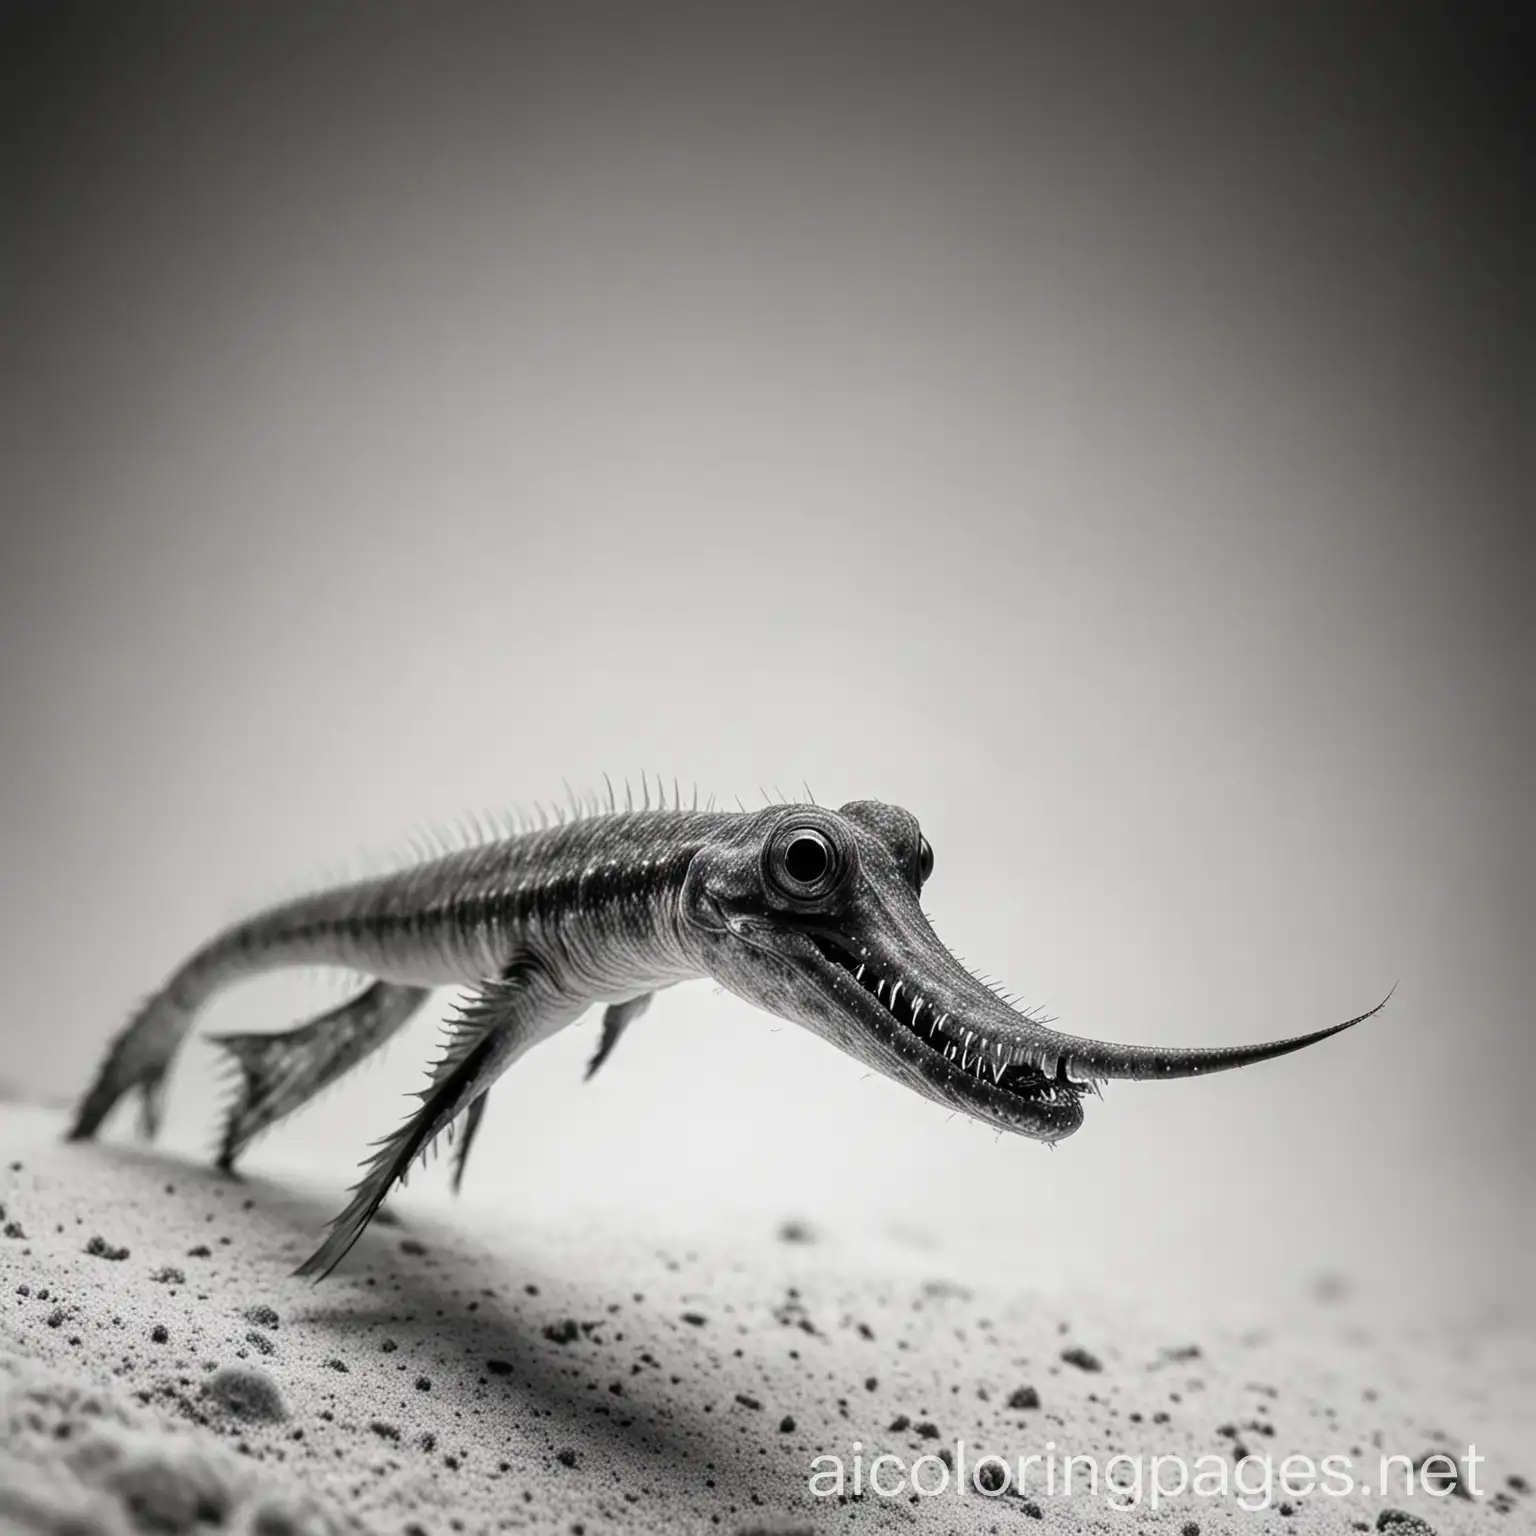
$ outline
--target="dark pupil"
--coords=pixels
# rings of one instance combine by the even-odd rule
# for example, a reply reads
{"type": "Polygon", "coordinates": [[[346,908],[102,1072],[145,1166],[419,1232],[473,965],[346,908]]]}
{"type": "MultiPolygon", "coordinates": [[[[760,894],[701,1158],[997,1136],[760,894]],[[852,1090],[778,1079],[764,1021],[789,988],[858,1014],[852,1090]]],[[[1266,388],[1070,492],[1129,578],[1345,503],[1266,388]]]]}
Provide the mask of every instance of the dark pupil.
{"type": "Polygon", "coordinates": [[[931,876],[934,865],[933,849],[925,837],[920,844],[919,862],[920,866],[920,877],[924,882],[931,876]]]}
{"type": "Polygon", "coordinates": [[[809,836],[799,836],[789,843],[784,856],[785,868],[790,877],[800,884],[811,885],[823,877],[830,861],[828,851],[820,839],[809,836]]]}

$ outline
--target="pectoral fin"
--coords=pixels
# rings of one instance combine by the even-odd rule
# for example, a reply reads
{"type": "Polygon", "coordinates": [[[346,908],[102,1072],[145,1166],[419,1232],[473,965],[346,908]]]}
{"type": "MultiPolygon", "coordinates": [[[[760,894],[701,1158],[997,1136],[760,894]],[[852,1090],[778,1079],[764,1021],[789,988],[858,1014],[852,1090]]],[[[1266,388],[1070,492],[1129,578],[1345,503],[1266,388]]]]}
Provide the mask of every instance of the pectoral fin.
{"type": "Polygon", "coordinates": [[[488,1093],[483,1093],[471,1103],[465,1114],[455,1150],[451,1186],[455,1196],[460,1192],[468,1158],[485,1112],[488,1093]]]}
{"type": "Polygon", "coordinates": [[[600,1042],[586,1069],[583,1080],[589,1080],[604,1063],[629,1024],[647,1010],[655,993],[646,993],[627,1000],[609,1005],[603,1015],[600,1042]]]}
{"type": "Polygon", "coordinates": [[[460,1114],[479,1101],[498,1077],[527,1050],[579,1016],[585,1003],[560,991],[541,966],[530,962],[511,968],[505,976],[484,983],[463,1002],[459,1016],[450,1021],[442,1055],[434,1065],[429,1086],[419,1094],[421,1106],[399,1129],[382,1139],[364,1165],[364,1176],[353,1188],[353,1198],[333,1222],[329,1237],[295,1273],[319,1279],[328,1273],[359,1238],[390,1189],[405,1176],[414,1160],[460,1114]]]}

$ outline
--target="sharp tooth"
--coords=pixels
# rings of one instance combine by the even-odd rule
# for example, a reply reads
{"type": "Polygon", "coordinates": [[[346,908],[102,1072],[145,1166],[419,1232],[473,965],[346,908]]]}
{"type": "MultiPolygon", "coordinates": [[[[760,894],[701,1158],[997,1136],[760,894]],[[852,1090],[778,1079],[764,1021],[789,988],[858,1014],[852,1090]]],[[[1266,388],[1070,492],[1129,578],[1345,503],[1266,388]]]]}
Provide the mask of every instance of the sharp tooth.
{"type": "Polygon", "coordinates": [[[912,1015],[912,1022],[915,1027],[918,1023],[923,1004],[923,999],[919,996],[914,1003],[912,1015]]]}
{"type": "Polygon", "coordinates": [[[865,965],[861,962],[854,974],[854,980],[862,982],[865,970],[865,965]]]}
{"type": "Polygon", "coordinates": [[[898,979],[892,985],[891,994],[888,1005],[894,1008],[903,983],[898,979]]]}
{"type": "Polygon", "coordinates": [[[1003,1066],[1000,1057],[995,1059],[992,1064],[992,1071],[995,1083],[999,1083],[1003,1072],[1003,1066]]]}

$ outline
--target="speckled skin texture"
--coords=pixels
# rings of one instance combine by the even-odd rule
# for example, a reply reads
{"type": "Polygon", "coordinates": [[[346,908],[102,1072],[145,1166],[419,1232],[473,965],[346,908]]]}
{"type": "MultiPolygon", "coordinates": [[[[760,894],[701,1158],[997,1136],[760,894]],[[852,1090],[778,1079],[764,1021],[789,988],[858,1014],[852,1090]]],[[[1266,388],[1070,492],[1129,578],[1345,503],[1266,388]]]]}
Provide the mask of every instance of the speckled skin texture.
{"type": "Polygon", "coordinates": [[[1020,1277],[970,1272],[913,1236],[854,1243],[765,1212],[744,1212],[741,1230],[713,1235],[647,1226],[498,1223],[416,1187],[403,1198],[400,1223],[374,1225],[323,1292],[289,1275],[332,1196],[259,1179],[240,1184],[161,1153],[60,1144],[56,1115],[0,1109],[0,1196],[9,1235],[0,1240],[0,1528],[120,1536],[135,1528],[132,1491],[153,1488],[160,1530],[447,1532],[673,1533],[678,1532],[1124,1532],[1339,1533],[1372,1528],[1390,1507],[1444,1536],[1536,1530],[1529,1478],[1536,1339],[1512,1319],[1384,1331],[1348,1296],[1313,1295],[1246,1328],[1142,1318],[1129,1302],[1035,1294],[1020,1277]],[[967,1457],[1044,1451],[1201,1455],[1423,1452],[1477,1443],[1485,1498],[1307,1498],[1255,1514],[1203,1497],[1118,1514],[1091,1497],[814,1498],[808,1488],[814,1457],[947,1452],[963,1438],[967,1457]],[[194,1527],[198,1497],[225,1516],[194,1527]]]}

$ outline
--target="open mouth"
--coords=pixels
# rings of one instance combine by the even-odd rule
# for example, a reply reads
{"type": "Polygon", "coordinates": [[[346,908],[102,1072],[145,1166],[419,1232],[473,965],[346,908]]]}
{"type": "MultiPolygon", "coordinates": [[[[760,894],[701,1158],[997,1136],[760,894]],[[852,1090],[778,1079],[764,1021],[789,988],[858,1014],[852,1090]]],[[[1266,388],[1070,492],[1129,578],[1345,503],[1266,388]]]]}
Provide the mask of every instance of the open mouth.
{"type": "Polygon", "coordinates": [[[857,953],[836,937],[820,932],[806,935],[824,959],[839,968],[876,1001],[900,1028],[914,1036],[937,1056],[941,1056],[980,1085],[1029,1099],[1039,1098],[1043,1090],[1066,1089],[1075,1094],[1098,1086],[1091,1079],[1081,1080],[1069,1074],[1068,1062],[1063,1058],[1049,1074],[1034,1062],[1015,1060],[1006,1043],[986,1037],[966,1027],[925,997],[911,979],[878,968],[865,953],[857,953]]]}

